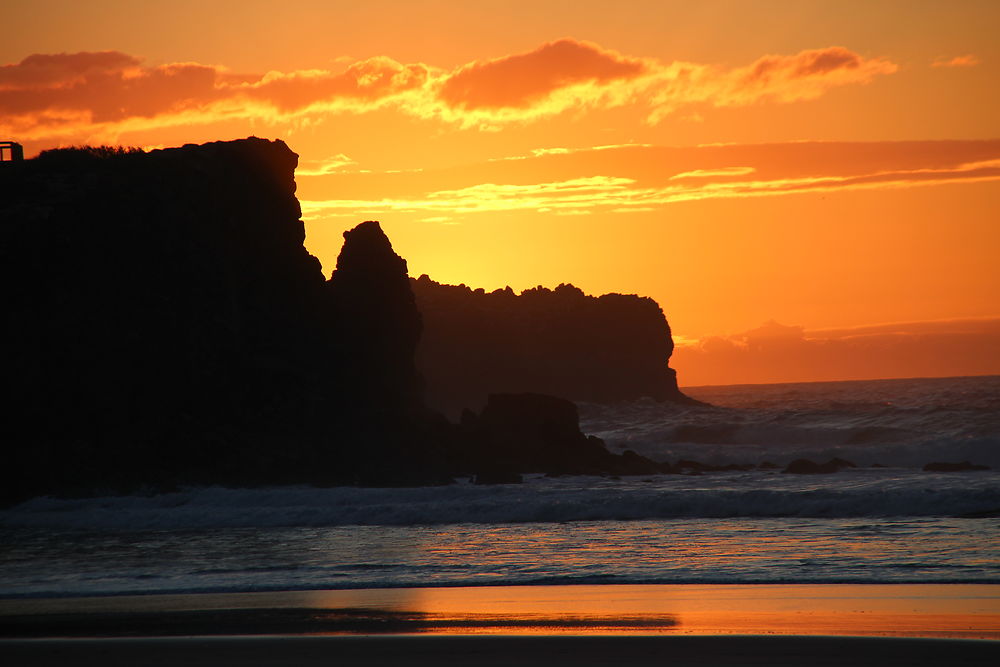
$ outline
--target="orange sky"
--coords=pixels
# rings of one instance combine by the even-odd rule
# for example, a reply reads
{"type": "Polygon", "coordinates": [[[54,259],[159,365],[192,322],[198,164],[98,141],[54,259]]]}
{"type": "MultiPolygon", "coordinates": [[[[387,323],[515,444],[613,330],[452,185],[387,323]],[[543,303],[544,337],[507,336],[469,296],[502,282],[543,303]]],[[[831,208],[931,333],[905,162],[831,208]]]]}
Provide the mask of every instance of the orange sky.
{"type": "Polygon", "coordinates": [[[985,373],[1000,373],[1000,273],[995,266],[1000,249],[1000,2],[783,2],[363,2],[12,2],[4,3],[5,38],[0,45],[0,136],[24,142],[29,156],[47,147],[86,142],[154,147],[254,135],[283,139],[301,156],[297,177],[310,250],[331,270],[345,229],[365,219],[379,219],[413,274],[490,289],[571,282],[592,293],[615,291],[653,296],[664,308],[680,345],[674,363],[683,384],[985,373]],[[795,353],[756,346],[762,331],[799,339],[795,353]],[[846,340],[883,350],[879,353],[847,353],[846,340]],[[788,329],[760,327],[771,320],[788,329]]]}

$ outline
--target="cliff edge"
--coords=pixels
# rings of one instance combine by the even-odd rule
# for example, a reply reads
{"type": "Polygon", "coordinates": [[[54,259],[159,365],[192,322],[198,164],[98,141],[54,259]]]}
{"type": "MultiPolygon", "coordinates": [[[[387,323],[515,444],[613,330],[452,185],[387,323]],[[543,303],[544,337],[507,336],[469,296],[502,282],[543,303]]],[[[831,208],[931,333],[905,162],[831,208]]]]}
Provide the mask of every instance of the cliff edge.
{"type": "MultiPolygon", "coordinates": [[[[251,138],[146,152],[113,148],[58,149],[0,169],[0,328],[2,453],[0,506],[38,495],[79,495],[162,492],[184,485],[258,486],[282,484],[407,486],[446,483],[456,475],[474,475],[479,482],[508,481],[519,472],[649,474],[661,467],[636,455],[615,455],[579,431],[575,407],[565,400],[529,393],[493,374],[481,377],[485,391],[497,392],[481,416],[467,413],[459,426],[426,407],[415,358],[423,329],[430,331],[432,350],[442,345],[441,311],[413,294],[405,260],[397,255],[377,222],[367,221],[348,231],[333,274],[325,280],[320,263],[306,251],[294,179],[297,156],[282,142],[251,138]]],[[[602,368],[620,362],[634,387],[652,387],[667,397],[672,373],[639,369],[646,357],[633,359],[589,313],[591,300],[569,286],[516,297],[534,309],[521,327],[482,332],[485,346],[534,339],[537,347],[497,353],[525,372],[531,363],[544,364],[551,383],[534,389],[558,394],[577,383],[599,397],[606,376],[587,383],[576,367],[587,357],[601,358],[602,368]],[[607,354],[592,347],[614,342],[607,354]]],[[[647,334],[664,361],[669,357],[669,329],[653,301],[606,295],[598,305],[639,341],[647,334]]],[[[509,310],[505,295],[499,295],[497,318],[525,317],[522,305],[509,310]]],[[[446,370],[470,357],[467,346],[457,359],[440,358],[446,370]]]]}
{"type": "Polygon", "coordinates": [[[412,356],[421,330],[403,261],[374,221],[347,234],[336,275],[325,281],[319,261],[307,253],[294,179],[297,156],[282,142],[251,138],[148,152],[93,148],[53,150],[0,172],[0,275],[3,287],[3,414],[5,463],[0,496],[9,499],[45,493],[130,492],[182,484],[361,483],[431,483],[443,479],[444,469],[427,432],[435,417],[422,408],[412,356]]]}
{"type": "Polygon", "coordinates": [[[423,275],[411,283],[424,321],[424,332],[418,352],[418,367],[425,376],[428,404],[451,413],[466,407],[477,409],[483,406],[489,393],[542,393],[577,401],[604,403],[648,397],[661,401],[696,403],[678,390],[675,371],[668,366],[674,348],[669,325],[657,302],[647,297],[614,294],[592,297],[568,283],[551,290],[540,286],[517,294],[509,288],[488,293],[481,289],[440,284],[423,275]]]}

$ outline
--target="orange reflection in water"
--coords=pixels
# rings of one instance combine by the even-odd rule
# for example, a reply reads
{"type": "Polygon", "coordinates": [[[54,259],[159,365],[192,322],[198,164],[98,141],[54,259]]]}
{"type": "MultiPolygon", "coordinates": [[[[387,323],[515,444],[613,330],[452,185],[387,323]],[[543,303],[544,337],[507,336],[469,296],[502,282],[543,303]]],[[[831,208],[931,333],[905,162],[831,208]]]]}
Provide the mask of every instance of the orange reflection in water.
{"type": "Polygon", "coordinates": [[[414,621],[411,632],[442,634],[642,634],[661,633],[698,635],[731,634],[858,635],[1000,639],[1000,585],[854,585],[828,584],[824,585],[667,585],[533,586],[367,590],[361,591],[319,591],[306,594],[309,606],[331,609],[365,609],[405,613],[414,621]]]}

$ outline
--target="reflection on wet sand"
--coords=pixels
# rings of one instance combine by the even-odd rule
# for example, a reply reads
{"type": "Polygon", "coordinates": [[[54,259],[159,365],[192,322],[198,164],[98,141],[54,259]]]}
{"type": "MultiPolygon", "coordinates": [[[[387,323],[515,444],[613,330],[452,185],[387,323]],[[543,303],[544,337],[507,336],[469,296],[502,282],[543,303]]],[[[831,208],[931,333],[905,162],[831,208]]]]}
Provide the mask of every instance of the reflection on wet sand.
{"type": "Polygon", "coordinates": [[[394,589],[383,591],[324,591],[311,594],[318,607],[349,600],[354,605],[373,603],[382,609],[420,611],[426,625],[422,633],[495,632],[525,634],[565,632],[595,634],[635,633],[706,634],[874,635],[920,637],[1000,638],[1000,585],[866,585],[824,584],[820,585],[628,585],[394,589]]]}
{"type": "Polygon", "coordinates": [[[0,635],[9,637],[305,634],[497,634],[650,635],[837,635],[1000,639],[1000,585],[658,585],[536,586],[386,589],[112,597],[50,600],[0,600],[0,635]]]}

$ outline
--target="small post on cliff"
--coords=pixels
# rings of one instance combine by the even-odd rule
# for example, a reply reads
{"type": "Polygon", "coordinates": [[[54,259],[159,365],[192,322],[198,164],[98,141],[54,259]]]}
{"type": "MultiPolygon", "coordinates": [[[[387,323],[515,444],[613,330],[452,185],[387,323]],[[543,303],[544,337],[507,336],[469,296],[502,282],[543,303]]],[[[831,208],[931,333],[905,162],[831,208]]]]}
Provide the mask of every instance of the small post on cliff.
{"type": "Polygon", "coordinates": [[[0,144],[0,162],[18,162],[23,161],[24,157],[23,149],[22,145],[13,141],[2,141],[0,144]]]}

